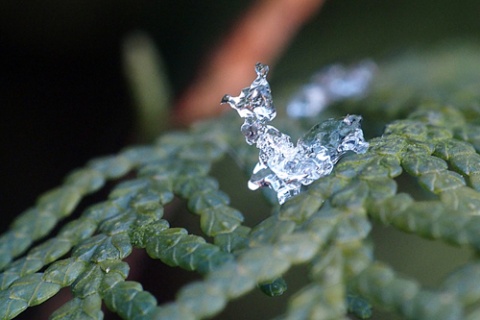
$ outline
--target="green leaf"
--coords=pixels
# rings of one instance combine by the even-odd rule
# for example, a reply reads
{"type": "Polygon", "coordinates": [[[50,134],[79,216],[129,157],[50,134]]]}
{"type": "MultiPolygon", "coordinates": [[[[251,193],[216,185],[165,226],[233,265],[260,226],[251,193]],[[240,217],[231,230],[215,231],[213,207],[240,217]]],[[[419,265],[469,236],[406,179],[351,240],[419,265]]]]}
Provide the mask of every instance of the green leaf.
{"type": "Polygon", "coordinates": [[[22,233],[15,230],[12,230],[7,232],[0,237],[0,266],[2,269],[6,266],[11,262],[12,258],[20,254],[26,250],[30,246],[33,241],[33,239],[27,234],[22,233]]]}
{"type": "Polygon", "coordinates": [[[139,178],[141,179],[136,179],[123,182],[116,186],[114,190],[109,196],[111,198],[119,198],[128,194],[136,194],[140,191],[145,189],[149,186],[150,182],[149,179],[143,178],[139,178]]]}
{"type": "Polygon", "coordinates": [[[419,184],[428,190],[434,193],[438,193],[443,192],[461,187],[465,185],[465,181],[462,176],[455,172],[444,170],[444,171],[429,173],[424,174],[419,177],[419,184]]]}
{"type": "Polygon", "coordinates": [[[9,291],[0,291],[0,318],[5,319],[10,319],[14,318],[22,312],[27,309],[28,305],[27,301],[24,300],[12,299],[9,297],[10,293],[9,291]]]}
{"type": "Polygon", "coordinates": [[[54,295],[59,291],[61,287],[59,284],[47,282],[43,281],[42,274],[38,273],[28,275],[17,280],[12,284],[9,290],[10,292],[9,299],[22,300],[26,302],[28,306],[34,306],[39,304],[45,301],[50,298],[54,295]]]}
{"type": "Polygon", "coordinates": [[[42,211],[51,211],[57,218],[61,218],[69,215],[78,204],[82,196],[80,188],[72,186],[66,186],[51,190],[43,195],[38,199],[37,204],[38,208],[42,211]]]}
{"type": "Polygon", "coordinates": [[[366,199],[369,192],[368,188],[368,184],[362,181],[356,180],[358,181],[353,181],[350,185],[333,195],[331,202],[333,206],[338,207],[350,207],[355,208],[362,207],[366,199]]]}
{"type": "Polygon", "coordinates": [[[274,216],[272,216],[264,220],[251,230],[250,235],[250,244],[252,247],[257,246],[264,244],[269,244],[277,242],[280,237],[285,234],[291,234],[295,227],[295,223],[291,221],[283,221],[274,216]]]}
{"type": "Polygon", "coordinates": [[[462,174],[469,176],[476,173],[480,173],[480,155],[476,153],[470,153],[472,154],[456,155],[452,155],[449,159],[449,161],[456,170],[462,174]]]}
{"type": "Polygon", "coordinates": [[[182,237],[179,242],[173,246],[168,246],[163,249],[163,255],[162,260],[167,260],[169,265],[176,266],[180,266],[185,269],[190,270],[195,270],[196,266],[194,262],[195,256],[195,251],[201,247],[206,244],[204,239],[193,235],[189,235],[182,237]]]}
{"type": "Polygon", "coordinates": [[[414,176],[418,176],[423,175],[429,173],[434,173],[443,171],[447,170],[448,166],[446,162],[439,158],[433,156],[423,155],[410,155],[403,158],[403,162],[402,163],[407,172],[414,176]]]}
{"type": "Polygon", "coordinates": [[[438,143],[437,144],[435,150],[435,154],[438,154],[442,159],[448,160],[452,157],[457,157],[470,154],[475,153],[475,149],[469,144],[465,142],[453,139],[438,143]]]}
{"type": "Polygon", "coordinates": [[[105,303],[109,309],[116,312],[124,319],[151,319],[150,315],[153,311],[157,303],[155,298],[150,294],[144,291],[139,283],[130,281],[122,282],[115,286],[105,294],[105,303]]]}
{"type": "Polygon", "coordinates": [[[462,303],[466,305],[470,305],[474,303],[480,299],[480,288],[477,284],[480,279],[480,266],[477,260],[466,264],[456,270],[445,279],[441,287],[454,294],[459,298],[462,303]]]}
{"type": "Polygon", "coordinates": [[[467,187],[460,187],[455,189],[440,193],[440,200],[444,203],[446,207],[461,213],[468,215],[476,215],[480,214],[480,194],[479,192],[467,187]]]}
{"type": "Polygon", "coordinates": [[[105,178],[103,174],[99,171],[94,169],[86,168],[82,168],[84,169],[79,169],[74,171],[65,178],[65,184],[80,188],[83,192],[88,193],[94,192],[100,189],[105,183],[105,178]]]}
{"type": "Polygon", "coordinates": [[[388,135],[397,134],[404,137],[414,140],[424,141],[427,135],[427,128],[425,124],[420,121],[414,120],[398,120],[391,123],[387,125],[385,129],[385,134],[388,135]]]}
{"type": "Polygon", "coordinates": [[[77,244],[81,241],[91,237],[97,228],[97,224],[94,220],[86,218],[82,218],[70,222],[63,226],[59,232],[58,237],[60,239],[67,239],[73,244],[77,244]]]}
{"type": "Polygon", "coordinates": [[[188,206],[191,211],[197,213],[202,213],[216,207],[224,206],[228,205],[230,201],[228,196],[224,193],[220,191],[215,191],[207,189],[208,193],[203,190],[197,192],[192,195],[188,202],[188,206]]]}
{"type": "Polygon", "coordinates": [[[287,202],[280,208],[279,217],[281,219],[294,221],[300,223],[306,220],[320,208],[323,203],[325,199],[318,193],[313,190],[303,195],[299,195],[293,198],[287,202]]]}
{"type": "Polygon", "coordinates": [[[131,228],[131,227],[135,222],[137,217],[133,213],[132,211],[128,211],[118,215],[105,220],[99,224],[99,230],[103,233],[109,236],[114,236],[119,234],[128,232],[131,228]]]}
{"type": "Polygon", "coordinates": [[[244,218],[242,214],[238,211],[230,207],[224,205],[220,205],[202,213],[200,219],[201,228],[204,233],[209,236],[215,236],[219,234],[225,233],[229,233],[233,231],[243,222],[244,218]]]}
{"type": "Polygon", "coordinates": [[[83,299],[75,298],[71,300],[58,309],[50,316],[49,320],[99,320],[103,319],[103,313],[101,310],[101,305],[102,301],[100,296],[98,294],[94,294],[88,296],[83,299]]]}
{"type": "Polygon", "coordinates": [[[103,277],[103,273],[101,269],[98,265],[94,264],[88,264],[83,272],[77,278],[72,285],[72,291],[76,297],[84,299],[89,296],[97,293],[101,282],[103,277]]]}
{"type": "MultiPolygon", "coordinates": [[[[126,208],[123,207],[124,204],[120,201],[107,201],[98,203],[88,208],[82,217],[93,220],[97,224],[104,220],[121,214],[126,208]]],[[[125,202],[129,203],[130,198],[125,202]]]]}
{"type": "Polygon", "coordinates": [[[132,206],[137,212],[144,213],[157,210],[161,207],[160,202],[161,202],[161,198],[160,194],[157,193],[152,191],[146,191],[145,193],[141,193],[137,195],[136,196],[132,201],[132,206]]]}
{"type": "Polygon", "coordinates": [[[295,295],[289,303],[286,319],[339,319],[346,313],[346,305],[343,291],[340,285],[333,286],[329,286],[328,290],[315,284],[311,284],[295,295]]]}
{"type": "Polygon", "coordinates": [[[245,249],[248,244],[248,236],[251,230],[251,229],[245,226],[240,226],[233,231],[229,233],[219,234],[214,238],[214,244],[219,247],[222,251],[229,252],[233,252],[237,250],[245,249]]]}
{"type": "Polygon", "coordinates": [[[203,283],[198,282],[185,285],[178,294],[177,300],[179,304],[194,313],[198,312],[200,314],[206,317],[213,316],[224,308],[226,304],[226,298],[223,294],[221,288],[203,283]]]}
{"type": "Polygon", "coordinates": [[[407,139],[397,134],[387,134],[380,137],[371,139],[368,144],[370,144],[369,149],[376,152],[378,154],[384,156],[391,156],[395,157],[401,154],[407,145],[407,139]]]}
{"type": "Polygon", "coordinates": [[[388,198],[393,197],[397,192],[398,186],[394,179],[386,178],[378,178],[380,179],[364,180],[368,186],[369,194],[366,200],[369,202],[374,202],[384,200],[388,198]]]}
{"type": "Polygon", "coordinates": [[[185,229],[179,228],[171,228],[158,233],[154,236],[149,237],[146,244],[146,249],[149,256],[156,259],[161,259],[166,263],[170,265],[175,265],[175,263],[170,257],[170,253],[173,247],[177,245],[183,238],[187,237],[188,233],[185,229]]]}
{"type": "Polygon", "coordinates": [[[97,244],[95,250],[90,258],[93,261],[98,263],[107,260],[116,260],[123,259],[131,253],[132,249],[129,236],[125,233],[120,233],[114,235],[110,237],[106,237],[102,242],[97,244]]]}
{"type": "Polygon", "coordinates": [[[12,229],[18,230],[20,232],[24,234],[32,240],[37,239],[49,233],[53,228],[57,222],[57,218],[53,212],[48,210],[39,210],[36,208],[31,208],[15,219],[12,225],[12,229]]]}
{"type": "Polygon", "coordinates": [[[279,255],[272,246],[263,246],[265,247],[253,248],[245,252],[238,258],[239,267],[251,276],[253,276],[256,282],[262,282],[270,280],[284,273],[290,267],[290,263],[283,255],[279,255]],[[263,256],[263,260],[259,258],[263,256]]]}
{"type": "MultiPolygon", "coordinates": [[[[223,185],[233,186],[236,193],[232,202],[263,210],[251,193],[244,191],[248,178],[233,179],[233,175],[213,177],[210,171],[227,151],[231,157],[221,164],[235,163],[249,175],[258,160],[258,149],[246,144],[240,130],[242,120],[233,111],[220,118],[194,125],[189,131],[167,133],[152,145],[130,147],[116,155],[95,159],[68,175],[62,185],[42,195],[33,207],[17,217],[0,239],[0,319],[14,318],[29,307],[46,301],[63,287],[72,292],[75,297],[52,314],[51,319],[103,319],[102,302],[124,319],[202,319],[217,316],[232,299],[242,296],[258,287],[271,296],[280,295],[287,287],[281,276],[304,279],[304,287],[286,298],[287,311],[281,319],[344,319],[349,311],[361,318],[368,318],[376,308],[385,309],[407,319],[478,319],[480,295],[478,259],[474,254],[434,289],[425,289],[421,279],[407,279],[374,258],[375,244],[369,236],[374,218],[381,224],[426,238],[464,246],[466,250],[480,250],[480,96],[480,61],[477,48],[464,49],[456,44],[453,50],[440,51],[433,55],[414,55],[380,63],[371,90],[360,99],[344,101],[326,110],[322,117],[337,116],[358,111],[365,119],[365,136],[370,137],[368,151],[361,155],[348,154],[339,161],[331,174],[303,187],[303,191],[279,207],[274,192],[264,190],[267,201],[273,204],[271,212],[254,212],[244,215],[230,205],[229,196],[218,188],[223,185]],[[170,266],[200,273],[199,280],[179,288],[176,300],[159,306],[155,298],[138,283],[126,280],[131,269],[124,260],[132,251],[133,246],[144,248],[148,255],[170,266]],[[180,200],[173,202],[174,194],[183,198],[192,212],[201,217],[190,219],[198,225],[182,228],[182,216],[177,216],[180,200]],[[110,192],[106,197],[103,192],[85,200],[96,202],[83,212],[76,209],[83,197],[102,188],[108,179],[110,192]],[[63,227],[57,223],[73,214],[63,227]],[[204,237],[194,234],[203,231],[204,237]]],[[[292,136],[301,136],[317,119],[292,120],[279,113],[278,127],[292,136]]]]}
{"type": "Polygon", "coordinates": [[[17,271],[13,271],[5,270],[0,276],[0,290],[3,290],[7,288],[16,280],[20,278],[20,273],[17,271]]]}
{"type": "Polygon", "coordinates": [[[160,307],[155,309],[151,316],[154,319],[162,319],[183,320],[193,320],[197,318],[191,311],[184,307],[183,308],[177,304],[169,303],[171,304],[165,304],[160,307]]]}
{"type": "Polygon", "coordinates": [[[362,216],[362,214],[358,212],[352,212],[352,213],[341,218],[338,224],[335,229],[335,239],[340,243],[349,242],[366,238],[370,231],[372,227],[366,216],[362,216]]]}
{"type": "Polygon", "coordinates": [[[285,234],[280,237],[278,242],[275,246],[275,251],[279,252],[283,255],[288,258],[291,263],[301,263],[311,260],[320,248],[320,244],[317,238],[316,234],[309,232],[303,233],[285,234]]]}
{"type": "Polygon", "coordinates": [[[197,271],[203,274],[210,272],[231,261],[234,259],[232,255],[219,249],[215,245],[205,244],[198,248],[192,258],[195,261],[192,261],[192,265],[194,265],[197,271]]]}
{"type": "Polygon", "coordinates": [[[196,192],[205,191],[209,191],[207,192],[213,191],[218,189],[218,181],[210,177],[194,176],[196,177],[185,177],[178,179],[175,183],[175,192],[185,198],[191,198],[196,192]]]}
{"type": "Polygon", "coordinates": [[[101,173],[106,177],[110,179],[118,178],[124,175],[130,171],[132,167],[132,162],[127,158],[123,156],[111,156],[107,157],[95,159],[89,162],[88,166],[93,169],[101,173]]]}
{"type": "Polygon", "coordinates": [[[231,299],[236,298],[247,292],[251,290],[255,287],[256,283],[254,279],[252,274],[233,261],[232,261],[225,264],[208,275],[207,281],[215,286],[220,287],[227,297],[231,299]]]}
{"type": "Polygon", "coordinates": [[[43,280],[46,282],[50,282],[58,284],[62,287],[68,286],[72,284],[86,268],[86,263],[81,260],[76,260],[72,258],[66,258],[68,259],[61,260],[54,263],[48,267],[43,276],[43,280]]]}

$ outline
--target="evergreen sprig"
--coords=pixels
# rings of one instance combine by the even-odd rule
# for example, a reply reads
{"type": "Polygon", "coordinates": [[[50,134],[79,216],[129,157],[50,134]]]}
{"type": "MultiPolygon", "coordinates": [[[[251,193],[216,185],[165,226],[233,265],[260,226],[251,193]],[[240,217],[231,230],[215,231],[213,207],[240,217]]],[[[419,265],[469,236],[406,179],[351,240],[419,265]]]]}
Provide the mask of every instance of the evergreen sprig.
{"type": "MultiPolygon", "coordinates": [[[[281,319],[345,319],[350,312],[365,320],[372,315],[372,305],[391,310],[409,319],[476,319],[480,311],[471,307],[480,301],[480,261],[474,256],[433,289],[423,288],[417,281],[406,278],[374,258],[374,246],[369,238],[373,219],[401,230],[429,238],[480,250],[480,130],[478,101],[472,88],[479,88],[480,72],[461,88],[444,85],[458,83],[454,76],[434,85],[441,89],[428,89],[423,81],[422,93],[412,89],[410,83],[403,83],[395,70],[407,62],[388,63],[368,98],[338,108],[361,109],[366,120],[380,114],[390,119],[382,135],[369,140],[370,148],[366,154],[345,156],[336,166],[332,174],[313,183],[308,189],[280,206],[274,204],[271,216],[254,226],[245,225],[242,213],[230,205],[229,196],[219,189],[219,183],[210,173],[213,164],[227,155],[248,172],[257,160],[257,151],[244,143],[235,114],[197,125],[187,132],[172,132],[161,137],[154,145],[129,148],[114,156],[97,159],[69,175],[62,186],[41,196],[34,207],[21,214],[0,239],[0,319],[10,319],[52,297],[62,288],[69,287],[74,297],[51,315],[51,319],[102,319],[101,302],[124,319],[201,319],[216,315],[232,300],[260,286],[261,290],[271,296],[283,294],[287,284],[281,277],[295,265],[303,264],[309,272],[310,282],[290,298],[281,319]],[[124,260],[135,248],[143,248],[149,256],[166,264],[203,274],[202,280],[188,284],[179,291],[175,301],[162,305],[136,281],[126,281],[130,267],[124,260]],[[195,235],[183,228],[171,227],[164,215],[164,207],[176,197],[184,199],[190,211],[197,216],[203,235],[195,235]],[[66,224],[54,235],[48,235],[62,219],[71,215],[83,197],[102,188],[108,179],[118,181],[107,199],[90,207],[66,224]],[[410,175],[430,196],[419,200],[416,194],[397,190],[400,175],[410,175]],[[456,98],[448,97],[449,106],[443,99],[448,91],[456,98]],[[398,101],[398,91],[408,93],[398,101]]],[[[426,67],[429,72],[440,66],[433,64],[426,67]]],[[[465,64],[478,60],[468,55],[465,64]]]]}

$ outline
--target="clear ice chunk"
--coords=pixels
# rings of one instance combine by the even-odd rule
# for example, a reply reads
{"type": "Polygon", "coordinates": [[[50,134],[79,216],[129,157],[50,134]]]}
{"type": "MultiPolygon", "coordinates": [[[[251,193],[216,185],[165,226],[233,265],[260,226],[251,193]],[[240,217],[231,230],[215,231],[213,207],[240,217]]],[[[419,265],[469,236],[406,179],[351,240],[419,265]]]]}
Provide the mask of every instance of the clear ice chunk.
{"type": "Polygon", "coordinates": [[[223,98],[221,102],[230,104],[230,106],[236,110],[242,118],[253,118],[263,123],[273,120],[276,115],[276,110],[273,104],[270,87],[266,79],[269,70],[269,66],[259,63],[257,63],[255,67],[257,77],[248,88],[244,88],[238,97],[233,97],[227,94],[223,98]]]}
{"type": "Polygon", "coordinates": [[[298,140],[296,146],[291,142],[291,138],[266,122],[271,121],[277,115],[272,99],[270,87],[266,79],[269,67],[258,62],[255,68],[257,77],[248,88],[244,88],[238,97],[225,95],[221,103],[228,103],[245,120],[241,130],[248,144],[255,145],[259,150],[259,160],[248,183],[250,189],[255,190],[261,187],[269,187],[275,191],[280,204],[301,192],[302,187],[310,184],[314,181],[331,173],[334,166],[344,154],[350,151],[357,153],[363,153],[367,151],[368,145],[364,138],[361,128],[361,116],[355,115],[348,115],[342,119],[330,119],[314,126],[302,137],[298,140]]]}

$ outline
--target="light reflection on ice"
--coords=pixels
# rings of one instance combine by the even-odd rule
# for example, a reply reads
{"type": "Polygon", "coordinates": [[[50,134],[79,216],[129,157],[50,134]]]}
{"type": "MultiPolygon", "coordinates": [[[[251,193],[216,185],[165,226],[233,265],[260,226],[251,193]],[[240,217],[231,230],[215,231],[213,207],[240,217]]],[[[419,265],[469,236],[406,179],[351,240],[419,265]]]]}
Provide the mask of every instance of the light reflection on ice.
{"type": "MultiPolygon", "coordinates": [[[[248,183],[249,188],[253,190],[267,186],[276,191],[279,203],[282,204],[291,197],[301,192],[302,185],[308,185],[318,179],[331,173],[336,162],[347,152],[364,153],[368,148],[368,144],[364,139],[361,127],[361,116],[355,115],[348,115],[342,119],[329,119],[312,127],[305,135],[298,140],[296,146],[291,142],[291,138],[274,127],[265,123],[274,119],[276,112],[273,102],[270,87],[266,79],[269,67],[257,62],[256,69],[257,77],[249,87],[243,89],[238,97],[227,95],[222,98],[222,103],[228,103],[245,120],[241,130],[248,144],[255,144],[259,150],[259,160],[248,183]]],[[[347,88],[343,92],[353,92],[355,87],[344,81],[331,86],[337,89],[343,86],[347,88]]],[[[321,100],[319,95],[316,99],[321,100]]],[[[340,91],[334,94],[339,95],[340,91]]]]}

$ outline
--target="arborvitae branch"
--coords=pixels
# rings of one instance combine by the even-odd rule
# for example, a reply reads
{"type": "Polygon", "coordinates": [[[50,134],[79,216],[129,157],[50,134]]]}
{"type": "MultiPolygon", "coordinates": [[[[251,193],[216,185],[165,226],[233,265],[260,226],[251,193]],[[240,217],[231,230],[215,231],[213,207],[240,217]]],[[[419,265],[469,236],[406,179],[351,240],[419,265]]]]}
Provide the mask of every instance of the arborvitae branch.
{"type": "MultiPolygon", "coordinates": [[[[238,119],[230,115],[194,126],[189,132],[174,132],[164,135],[155,145],[129,148],[116,155],[94,160],[67,177],[63,185],[41,196],[35,206],[20,215],[0,240],[0,318],[9,319],[55,295],[61,288],[70,287],[74,298],[53,313],[51,319],[102,319],[101,302],[125,319],[197,319],[210,317],[222,311],[230,301],[260,286],[271,297],[281,293],[287,288],[281,277],[298,264],[303,264],[311,281],[292,296],[282,313],[284,319],[342,319],[350,311],[364,318],[372,314],[369,303],[395,312],[409,319],[475,319],[479,311],[468,309],[480,300],[480,266],[475,256],[445,279],[437,288],[426,290],[417,282],[397,274],[392,268],[375,260],[374,247],[369,236],[372,226],[371,219],[420,236],[469,247],[477,251],[480,247],[480,127],[477,122],[480,113],[473,102],[479,96],[466,85],[464,90],[452,84],[450,95],[443,91],[450,86],[442,84],[437,91],[420,75],[413,77],[416,84],[425,89],[421,93],[392,76],[396,72],[380,74],[377,84],[367,99],[339,106],[351,112],[361,109],[366,121],[382,114],[388,123],[382,135],[369,140],[370,148],[366,154],[347,156],[336,165],[333,173],[315,182],[304,191],[281,206],[274,205],[271,215],[256,225],[246,226],[243,214],[231,205],[229,198],[209,172],[213,164],[228,154],[243,170],[250,170],[257,160],[256,150],[247,146],[238,130],[238,119]],[[178,293],[175,301],[162,305],[136,281],[126,281],[130,268],[124,260],[134,248],[144,249],[150,257],[166,264],[202,274],[202,279],[184,286],[178,293]],[[163,210],[175,197],[182,199],[197,218],[202,233],[195,235],[185,228],[171,227],[163,210]],[[90,207],[62,227],[57,234],[48,235],[59,222],[72,214],[83,197],[102,188],[106,181],[118,179],[106,200],[90,207]],[[425,197],[400,187],[402,177],[409,177],[424,189],[425,197]]],[[[379,68],[397,70],[397,64],[386,65],[379,68]]],[[[302,128],[301,124],[285,121],[293,128],[302,128]]],[[[478,82],[478,71],[468,78],[478,82]]],[[[466,62],[479,61],[467,56],[466,62]]]]}

